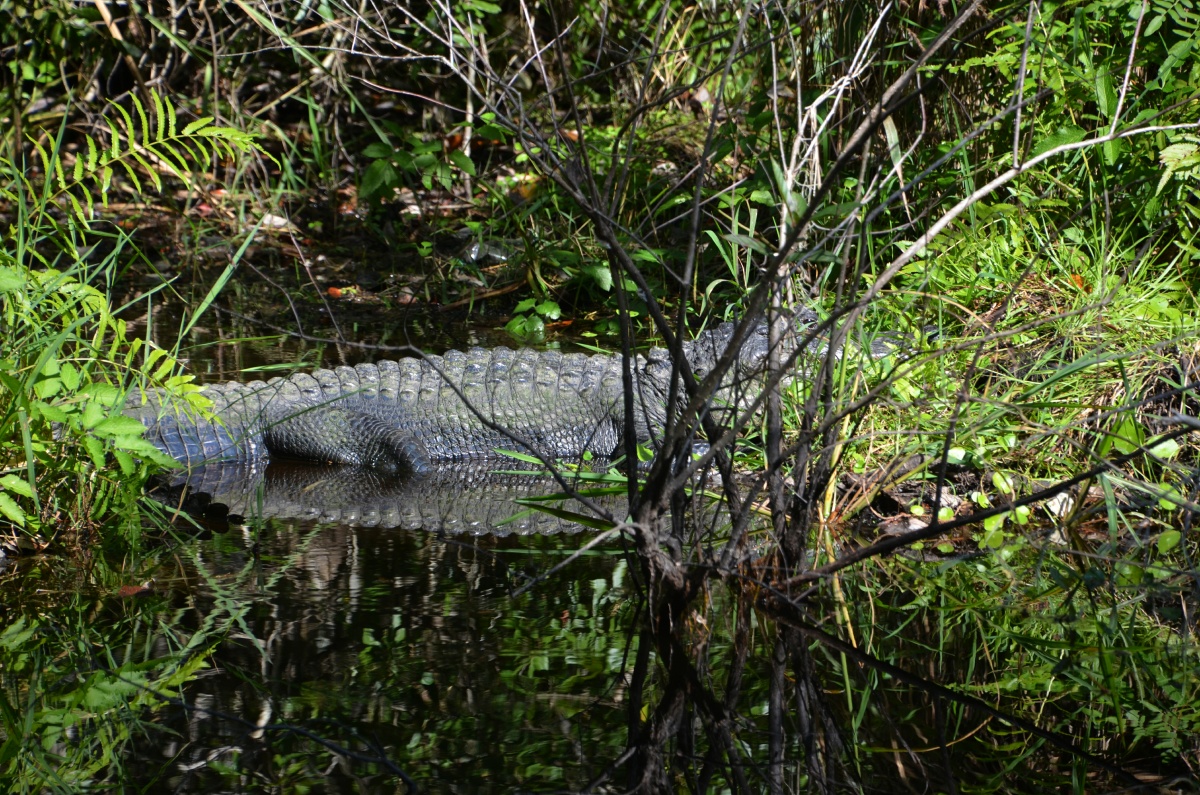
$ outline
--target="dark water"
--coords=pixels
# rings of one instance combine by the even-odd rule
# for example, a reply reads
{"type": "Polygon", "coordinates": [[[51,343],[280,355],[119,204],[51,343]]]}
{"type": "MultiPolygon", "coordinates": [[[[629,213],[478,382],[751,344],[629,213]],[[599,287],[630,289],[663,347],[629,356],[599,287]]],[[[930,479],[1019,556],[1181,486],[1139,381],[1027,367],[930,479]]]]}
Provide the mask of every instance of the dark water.
{"type": "MultiPolygon", "coordinates": [[[[383,482],[368,474],[274,465],[264,472],[208,471],[189,484],[166,483],[147,540],[115,559],[99,549],[90,560],[18,559],[0,574],[5,632],[0,638],[0,668],[9,694],[43,693],[27,724],[59,761],[29,764],[64,777],[36,779],[31,791],[77,791],[86,785],[145,792],[407,792],[485,793],[576,791],[612,771],[677,686],[646,639],[643,592],[624,541],[618,538],[585,549],[597,532],[514,501],[558,488],[528,475],[489,479],[464,471],[417,482],[383,482]],[[133,709],[104,695],[113,690],[144,697],[133,709]],[[70,703],[72,727],[55,711],[70,703]],[[581,555],[561,571],[549,572],[577,551],[581,555]],[[194,522],[168,506],[192,510],[194,522]]],[[[698,596],[677,632],[694,665],[688,698],[725,699],[735,658],[746,655],[730,720],[749,791],[766,790],[772,680],[788,689],[782,715],[783,792],[807,791],[818,773],[847,791],[1107,791],[1116,779],[1059,747],[1030,740],[991,717],[934,697],[841,650],[796,636],[789,665],[771,672],[777,642],[789,632],[745,606],[759,593],[750,571],[732,593],[715,584],[698,596]]],[[[916,590],[886,574],[846,576],[805,603],[812,622],[899,666],[999,703],[1010,694],[1050,692],[1062,681],[1112,683],[1085,642],[1068,656],[1042,655],[1034,635],[1060,649],[1063,628],[1088,630],[1072,606],[1044,587],[1009,591],[1003,560],[980,556],[928,565],[916,590]],[[1011,622],[996,606],[1014,607],[1011,622]]],[[[187,335],[191,369],[204,381],[384,358],[400,352],[321,341],[334,325],[374,344],[415,345],[427,351],[504,341],[492,322],[439,315],[349,314],[323,323],[316,313],[309,339],[275,335],[231,313],[210,315],[187,335]]],[[[1125,754],[1131,765],[1176,784],[1187,777],[1177,758],[1195,746],[1185,726],[1198,725],[1183,655],[1144,666],[1185,684],[1165,711],[1175,723],[1144,734],[1125,754]],[[1172,741],[1180,747],[1166,768],[1151,744],[1172,741]]],[[[711,737],[694,706],[687,706],[662,751],[677,791],[694,789],[708,767],[714,792],[736,774],[723,763],[705,764],[711,737]]],[[[186,305],[168,301],[130,319],[168,345],[186,318],[186,305]]],[[[1077,718],[1054,720],[1075,703],[1070,697],[1043,711],[1045,723],[1069,738],[1077,718]]],[[[597,791],[622,792],[628,783],[625,765],[597,791]]],[[[1153,645],[1115,647],[1115,661],[1153,645]]],[[[600,502],[618,519],[624,514],[608,494],[600,502]]],[[[1159,638],[1160,627],[1141,625],[1144,637],[1159,638]]]]}
{"type": "MultiPolygon", "coordinates": [[[[532,582],[592,538],[595,532],[516,503],[515,498],[559,490],[551,483],[514,476],[499,488],[480,489],[478,475],[391,484],[334,471],[304,472],[273,465],[266,473],[213,472],[187,491],[160,490],[166,504],[147,526],[176,528],[132,557],[89,564],[55,559],[16,560],[4,573],[6,618],[25,614],[52,645],[64,636],[96,628],[95,643],[75,666],[143,665],[158,695],[148,711],[126,716],[137,726],[123,743],[110,743],[118,758],[99,778],[149,792],[293,791],[389,793],[406,790],[410,780],[429,792],[511,792],[522,787],[582,787],[622,753],[628,717],[623,684],[636,646],[636,607],[620,540],[586,551],[562,573],[532,582]],[[193,678],[173,690],[162,676],[168,659],[203,662],[193,678]],[[282,482],[294,511],[263,505],[261,498],[282,482]],[[167,506],[192,509],[194,520],[167,506]]],[[[282,374],[295,367],[330,366],[404,355],[388,346],[412,346],[431,353],[469,345],[519,344],[488,323],[431,312],[412,314],[354,310],[331,320],[320,306],[305,308],[307,338],[278,335],[245,318],[258,309],[251,280],[238,286],[232,312],[211,312],[185,336],[188,368],[201,382],[282,374]],[[372,347],[327,341],[341,334],[372,347]]],[[[134,329],[169,347],[186,324],[191,303],[128,284],[126,317],[134,329]]],[[[69,672],[50,689],[78,684],[79,674],[69,672]]],[[[70,742],[53,746],[69,757],[70,742]]]]}
{"type": "Polygon", "coordinates": [[[233,532],[193,546],[183,568],[194,585],[175,598],[188,604],[185,626],[232,609],[240,617],[213,656],[211,671],[185,690],[190,709],[163,709],[160,724],[178,735],[164,739],[158,756],[171,761],[162,784],[200,793],[228,785],[230,778],[208,762],[225,761],[242,777],[278,778],[283,766],[277,757],[295,754],[296,780],[316,780],[329,791],[394,792],[399,779],[385,764],[367,762],[372,757],[385,757],[431,792],[505,792],[524,781],[550,782],[560,775],[578,784],[619,752],[623,716],[619,679],[633,617],[626,607],[626,565],[609,550],[593,554],[525,596],[513,598],[513,591],[559,560],[576,543],[536,538],[447,537],[423,532],[277,523],[258,531],[233,532]],[[300,729],[339,747],[341,755],[296,732],[300,729]],[[258,736],[258,725],[276,726],[258,736]],[[360,756],[352,764],[344,751],[360,756]]]}

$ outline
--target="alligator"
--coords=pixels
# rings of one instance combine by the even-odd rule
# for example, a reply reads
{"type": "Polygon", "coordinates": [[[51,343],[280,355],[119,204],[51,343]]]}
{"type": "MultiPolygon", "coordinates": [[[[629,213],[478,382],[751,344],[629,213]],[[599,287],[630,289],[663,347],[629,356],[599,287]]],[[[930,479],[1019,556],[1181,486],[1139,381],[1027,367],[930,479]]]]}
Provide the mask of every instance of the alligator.
{"type": "MultiPolygon", "coordinates": [[[[178,405],[161,392],[146,389],[131,394],[123,412],[142,421],[148,440],[164,453],[189,468],[224,459],[263,464],[280,458],[372,468],[389,473],[423,474],[447,463],[496,459],[504,449],[536,454],[548,460],[610,459],[622,450],[624,413],[623,362],[619,355],[568,353],[499,347],[320,370],[261,381],[206,386],[201,393],[212,401],[211,417],[178,405]]],[[[633,358],[634,429],[639,443],[653,443],[666,425],[673,362],[667,349],[654,348],[633,358]]],[[[768,363],[768,325],[760,322],[744,342],[710,406],[719,423],[730,419],[722,413],[752,397],[768,363]]],[[[681,345],[693,372],[700,377],[716,365],[734,334],[734,323],[724,323],[681,345]]],[[[810,310],[799,311],[782,348],[785,357],[819,320],[810,310]]],[[[817,353],[824,343],[812,343],[817,353]]]]}

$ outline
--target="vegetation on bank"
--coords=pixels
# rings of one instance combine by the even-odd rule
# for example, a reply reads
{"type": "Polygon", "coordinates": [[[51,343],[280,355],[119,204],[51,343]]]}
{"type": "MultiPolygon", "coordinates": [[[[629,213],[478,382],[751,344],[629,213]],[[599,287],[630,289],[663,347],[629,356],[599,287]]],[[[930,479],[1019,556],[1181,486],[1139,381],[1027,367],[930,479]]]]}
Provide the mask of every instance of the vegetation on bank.
{"type": "MultiPolygon", "coordinates": [[[[199,401],[178,351],[130,331],[113,284],[181,252],[195,278],[155,289],[188,305],[181,345],[211,306],[229,302],[238,267],[275,267],[282,309],[260,319],[272,328],[353,297],[366,312],[450,308],[539,343],[573,320],[604,348],[626,349],[725,317],[764,318],[772,305],[815,305],[829,322],[820,332],[833,342],[890,333],[919,342],[879,361],[835,357],[695,463],[686,463],[683,444],[704,427],[701,411],[684,412],[632,508],[639,583],[655,594],[647,630],[662,657],[713,573],[734,580],[779,627],[780,655],[799,671],[819,615],[834,619],[849,723],[858,728],[890,666],[933,653],[937,678],[1074,742],[1080,764],[1151,758],[1173,770],[1200,770],[1195,638],[1196,394],[1200,368],[1195,191],[1200,172],[1198,20],[1187,4],[1142,0],[1048,3],[706,5],[581,3],[538,7],[475,0],[450,7],[234,4],[164,16],[153,7],[0,2],[15,23],[0,31],[0,217],[0,509],[17,547],[137,544],[140,486],[159,458],[115,409],[130,388],[167,388],[199,401]],[[682,497],[680,468],[731,465],[756,474],[747,488],[726,477],[729,528],[681,536],[663,517],[682,497]],[[306,237],[367,239],[354,254],[379,258],[385,277],[347,281],[306,237]],[[271,229],[300,266],[255,261],[249,247],[271,229]],[[233,243],[217,269],[199,255],[213,235],[233,243]],[[752,513],[769,513],[772,535],[746,543],[752,513]],[[852,683],[852,650],[875,655],[852,683]],[[969,626],[977,648],[959,649],[953,628],[969,626]],[[983,655],[987,670],[962,670],[954,659],[983,655]]],[[[646,790],[709,775],[647,751],[636,758],[646,790]]],[[[699,703],[729,787],[742,790],[732,730],[699,703]]],[[[835,778],[861,759],[791,760],[835,778]]],[[[663,702],[642,720],[661,733],[681,718],[663,702]]],[[[960,729],[978,704],[951,708],[960,729]]],[[[1046,740],[1016,724],[1028,748],[1046,740]]],[[[20,717],[4,713],[10,739],[20,717]]]]}

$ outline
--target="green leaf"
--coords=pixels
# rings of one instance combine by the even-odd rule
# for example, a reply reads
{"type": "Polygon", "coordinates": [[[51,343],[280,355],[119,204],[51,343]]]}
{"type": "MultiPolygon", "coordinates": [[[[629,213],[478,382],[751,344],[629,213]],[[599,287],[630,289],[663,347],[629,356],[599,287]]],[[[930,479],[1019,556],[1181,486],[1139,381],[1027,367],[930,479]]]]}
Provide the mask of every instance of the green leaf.
{"type": "Polygon", "coordinates": [[[722,237],[729,242],[758,254],[767,254],[767,246],[761,242],[745,235],[737,234],[727,234],[722,237]]]}
{"type": "Polygon", "coordinates": [[[1097,107],[1101,115],[1110,120],[1116,109],[1118,97],[1108,70],[1096,73],[1095,88],[1097,107]]]}
{"type": "Polygon", "coordinates": [[[1178,546],[1182,538],[1181,532],[1177,530],[1168,530],[1161,534],[1157,541],[1157,550],[1159,554],[1166,554],[1178,546]]]}
{"type": "Polygon", "coordinates": [[[37,397],[44,399],[52,397],[58,393],[62,385],[62,381],[57,377],[41,378],[34,384],[34,391],[37,397]]]}
{"type": "Polygon", "coordinates": [[[62,384],[69,390],[73,391],[79,388],[79,369],[68,361],[64,361],[59,370],[59,376],[62,380],[62,384]]]}
{"type": "Polygon", "coordinates": [[[92,397],[94,401],[102,407],[114,407],[119,403],[123,401],[124,396],[122,392],[112,385],[103,383],[91,383],[81,392],[92,397]]]}
{"type": "Polygon", "coordinates": [[[1004,545],[1005,541],[1005,535],[1002,528],[1008,514],[1006,513],[991,517],[983,522],[984,533],[979,542],[980,547],[991,549],[998,549],[1004,545]]]}
{"type": "Polygon", "coordinates": [[[498,448],[493,451],[501,455],[527,463],[543,466],[543,462],[535,456],[522,452],[498,448]]]}
{"type": "Polygon", "coordinates": [[[591,277],[602,290],[606,292],[611,291],[613,284],[612,272],[607,265],[584,265],[581,269],[581,271],[591,277]]]}
{"type": "Polygon", "coordinates": [[[483,0],[463,0],[460,7],[467,11],[474,11],[481,14],[492,15],[500,13],[501,7],[494,3],[483,0]]]}
{"type": "Polygon", "coordinates": [[[1145,440],[1144,430],[1132,415],[1127,415],[1120,417],[1111,432],[1112,446],[1120,453],[1128,455],[1139,449],[1145,440]]]}
{"type": "Polygon", "coordinates": [[[992,482],[996,489],[1002,493],[1010,496],[1016,493],[1012,479],[1007,475],[1001,472],[997,471],[992,474],[992,482]]]}
{"type": "Polygon", "coordinates": [[[469,176],[475,176],[476,172],[474,164],[468,156],[460,150],[457,149],[450,152],[449,159],[461,170],[469,176]]]}
{"type": "Polygon", "coordinates": [[[384,142],[373,142],[363,149],[363,157],[375,159],[390,159],[394,153],[394,148],[384,142]]]}
{"type": "Polygon", "coordinates": [[[93,429],[94,433],[99,436],[116,436],[120,435],[131,436],[140,436],[144,431],[144,427],[141,421],[133,417],[119,416],[112,416],[104,419],[95,425],[93,429]]]}
{"type": "Polygon", "coordinates": [[[128,453],[122,450],[114,450],[113,454],[124,476],[128,477],[132,477],[136,474],[137,466],[135,459],[128,453]]]}
{"type": "Polygon", "coordinates": [[[515,308],[513,312],[519,314],[525,312],[533,308],[537,303],[537,299],[532,298],[522,300],[515,308]]]}
{"type": "Polygon", "coordinates": [[[1175,487],[1168,483],[1160,483],[1159,488],[1162,494],[1158,501],[1159,507],[1164,510],[1168,511],[1172,511],[1180,507],[1179,501],[1180,497],[1179,492],[1175,487]]]}
{"type": "Polygon", "coordinates": [[[33,498],[33,491],[27,479],[22,478],[14,474],[7,474],[0,478],[0,486],[7,490],[28,498],[33,498]]]}
{"type": "Polygon", "coordinates": [[[488,140],[497,140],[503,142],[507,141],[508,132],[504,128],[491,124],[484,124],[475,129],[476,136],[488,140]]]}
{"type": "Polygon", "coordinates": [[[386,160],[376,160],[367,168],[360,185],[360,192],[364,198],[368,199],[380,197],[386,190],[396,187],[399,183],[399,176],[392,164],[386,160]]]}
{"type": "Polygon", "coordinates": [[[1122,561],[1116,564],[1114,568],[1116,575],[1115,581],[1118,587],[1132,587],[1140,585],[1144,577],[1144,571],[1140,566],[1122,561]]]}
{"type": "Polygon", "coordinates": [[[16,525],[23,527],[25,525],[26,515],[23,509],[6,493],[0,491],[0,514],[16,525]]]}
{"type": "Polygon", "coordinates": [[[15,292],[20,292],[24,290],[27,284],[26,278],[18,269],[6,266],[0,266],[0,293],[15,292]]]}
{"type": "Polygon", "coordinates": [[[36,622],[27,627],[25,617],[19,617],[0,634],[0,648],[12,651],[20,649],[33,635],[38,626],[36,622]]]}
{"type": "Polygon", "coordinates": [[[1156,444],[1149,449],[1150,454],[1160,459],[1169,460],[1177,456],[1181,449],[1179,443],[1174,439],[1167,439],[1156,444]]]}
{"type": "Polygon", "coordinates": [[[96,469],[103,469],[105,461],[104,443],[94,436],[84,436],[83,441],[84,445],[96,469]]]}
{"type": "Polygon", "coordinates": [[[39,416],[51,422],[64,423],[68,422],[70,415],[62,407],[40,401],[32,401],[31,406],[32,412],[34,416],[39,416]]]}
{"type": "Polygon", "coordinates": [[[85,428],[95,428],[96,424],[104,418],[104,407],[98,402],[89,402],[89,404],[83,407],[83,417],[79,418],[85,428]]]}
{"type": "Polygon", "coordinates": [[[210,116],[206,116],[197,119],[185,126],[180,134],[181,137],[190,137],[202,128],[210,124],[214,121],[214,117],[210,116]]]}
{"type": "Polygon", "coordinates": [[[543,317],[549,320],[556,320],[560,318],[562,314],[561,309],[557,303],[551,300],[547,300],[536,306],[536,312],[543,317]]]}
{"type": "Polygon", "coordinates": [[[1032,153],[1035,157],[1058,147],[1076,143],[1083,140],[1086,135],[1086,130],[1076,126],[1066,126],[1043,138],[1035,147],[1032,153]]]}
{"type": "Polygon", "coordinates": [[[946,541],[944,541],[937,544],[936,549],[943,554],[949,555],[955,552],[955,547],[953,543],[946,541]]]}

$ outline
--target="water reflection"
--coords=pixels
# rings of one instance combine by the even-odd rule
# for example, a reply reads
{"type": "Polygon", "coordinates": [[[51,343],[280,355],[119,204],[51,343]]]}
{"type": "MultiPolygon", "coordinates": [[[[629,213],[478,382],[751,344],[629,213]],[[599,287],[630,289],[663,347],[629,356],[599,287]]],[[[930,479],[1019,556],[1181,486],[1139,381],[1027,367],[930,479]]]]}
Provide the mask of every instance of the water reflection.
{"type": "MultiPolygon", "coordinates": [[[[169,759],[165,782],[179,791],[206,792],[249,777],[286,787],[290,770],[295,782],[320,783],[330,791],[403,792],[397,777],[380,759],[390,759],[431,791],[508,792],[515,781],[575,780],[619,753],[624,716],[620,683],[632,610],[627,605],[624,562],[611,552],[592,553],[572,567],[571,577],[514,598],[515,589],[562,557],[555,537],[449,535],[387,526],[314,526],[308,523],[273,521],[262,527],[220,534],[191,548],[182,573],[191,586],[179,595],[184,630],[226,621],[235,628],[216,652],[212,671],[187,689],[187,708],[163,713],[162,724],[177,736],[145,758],[169,759]]],[[[412,490],[386,491],[389,501],[416,496],[412,490]]],[[[448,497],[424,504],[450,505],[448,497]]]]}
{"type": "MultiPolygon", "coordinates": [[[[215,509],[239,518],[299,519],[355,526],[481,535],[546,535],[581,532],[585,527],[569,517],[577,515],[582,522],[595,517],[595,513],[577,499],[567,498],[559,481],[533,472],[495,472],[506,464],[493,462],[490,469],[472,469],[463,465],[415,478],[402,478],[356,467],[328,467],[288,462],[274,462],[262,469],[232,462],[213,464],[166,479],[151,493],[162,502],[198,514],[212,517],[215,509]],[[519,502],[533,500],[554,509],[554,515],[519,502]]],[[[594,505],[616,519],[624,519],[623,485],[581,480],[568,474],[563,480],[573,493],[582,493],[594,505]]]]}

